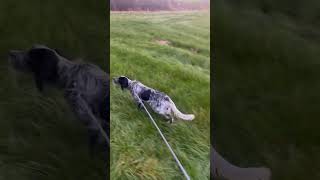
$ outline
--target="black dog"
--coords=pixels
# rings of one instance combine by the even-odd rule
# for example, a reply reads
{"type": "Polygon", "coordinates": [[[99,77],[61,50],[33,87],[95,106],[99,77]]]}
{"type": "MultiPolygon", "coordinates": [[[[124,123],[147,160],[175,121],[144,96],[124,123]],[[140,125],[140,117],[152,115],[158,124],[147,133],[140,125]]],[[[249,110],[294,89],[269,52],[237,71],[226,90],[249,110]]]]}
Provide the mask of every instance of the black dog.
{"type": "Polygon", "coordinates": [[[65,98],[70,105],[80,121],[86,126],[89,134],[89,141],[91,149],[98,144],[102,144],[106,149],[109,145],[109,124],[108,120],[109,116],[109,75],[103,71],[98,67],[92,64],[82,64],[69,61],[55,50],[42,45],[35,45],[30,50],[24,51],[10,51],[9,56],[9,61],[15,70],[31,73],[33,75],[37,89],[42,92],[46,84],[50,84],[63,89],[65,93],[65,98]]]}

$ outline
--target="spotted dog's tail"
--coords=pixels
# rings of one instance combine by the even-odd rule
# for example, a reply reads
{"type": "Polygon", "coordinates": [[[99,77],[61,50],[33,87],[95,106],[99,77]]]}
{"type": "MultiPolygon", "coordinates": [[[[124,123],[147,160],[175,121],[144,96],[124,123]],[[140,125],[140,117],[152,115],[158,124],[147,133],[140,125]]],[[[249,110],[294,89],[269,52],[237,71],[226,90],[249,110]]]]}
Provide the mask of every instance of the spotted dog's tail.
{"type": "Polygon", "coordinates": [[[192,114],[184,114],[179,111],[175,105],[172,100],[170,100],[172,105],[171,106],[171,110],[175,117],[176,117],[183,120],[190,121],[194,119],[196,117],[192,114]]]}

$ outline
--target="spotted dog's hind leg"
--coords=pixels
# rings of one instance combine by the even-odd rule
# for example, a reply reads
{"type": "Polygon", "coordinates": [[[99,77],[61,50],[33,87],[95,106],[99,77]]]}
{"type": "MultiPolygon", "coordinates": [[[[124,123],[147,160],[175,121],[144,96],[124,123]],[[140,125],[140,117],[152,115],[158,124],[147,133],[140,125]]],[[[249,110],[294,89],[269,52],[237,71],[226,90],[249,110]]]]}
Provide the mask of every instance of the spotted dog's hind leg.
{"type": "Polygon", "coordinates": [[[170,121],[171,125],[174,121],[174,118],[172,116],[170,121]]]}
{"type": "Polygon", "coordinates": [[[170,117],[170,123],[172,124],[174,121],[174,117],[175,117],[171,109],[172,108],[167,108],[167,112],[170,117]]]}
{"type": "Polygon", "coordinates": [[[174,122],[174,118],[170,118],[169,121],[166,122],[172,124],[174,122]]]}
{"type": "Polygon", "coordinates": [[[169,120],[166,122],[168,123],[172,123],[172,119],[170,115],[166,114],[162,115],[166,118],[165,119],[169,120]]]}
{"type": "Polygon", "coordinates": [[[167,123],[168,123],[172,124],[174,121],[174,117],[171,115],[167,115],[169,114],[165,115],[166,119],[168,119],[167,123]]]}

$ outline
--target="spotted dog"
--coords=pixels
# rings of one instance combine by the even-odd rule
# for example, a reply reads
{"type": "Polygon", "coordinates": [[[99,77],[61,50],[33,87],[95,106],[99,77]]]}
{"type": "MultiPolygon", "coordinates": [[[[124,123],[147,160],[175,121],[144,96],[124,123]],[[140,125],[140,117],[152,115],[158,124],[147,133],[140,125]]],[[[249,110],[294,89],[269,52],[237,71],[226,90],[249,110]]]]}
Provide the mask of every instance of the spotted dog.
{"type": "Polygon", "coordinates": [[[109,119],[109,78],[108,74],[95,65],[86,63],[77,63],[69,60],[63,56],[59,52],[54,49],[49,48],[43,45],[34,45],[31,49],[25,50],[13,50],[9,52],[9,63],[18,71],[26,72],[33,75],[36,87],[41,93],[46,85],[52,85],[60,89],[64,90],[65,98],[78,118],[87,128],[89,137],[89,144],[91,149],[98,145],[102,145],[107,148],[109,145],[109,119]]]}
{"type": "Polygon", "coordinates": [[[182,119],[183,120],[190,121],[194,119],[196,117],[192,114],[184,114],[179,111],[169,96],[163,93],[151,88],[144,85],[140,82],[135,80],[131,80],[128,78],[124,76],[119,76],[121,77],[117,77],[113,78],[113,82],[121,87],[122,90],[127,89],[128,89],[133,97],[139,108],[142,106],[140,100],[139,102],[139,98],[144,102],[145,102],[151,107],[153,111],[163,116],[170,121],[171,124],[174,120],[174,118],[182,119]]]}

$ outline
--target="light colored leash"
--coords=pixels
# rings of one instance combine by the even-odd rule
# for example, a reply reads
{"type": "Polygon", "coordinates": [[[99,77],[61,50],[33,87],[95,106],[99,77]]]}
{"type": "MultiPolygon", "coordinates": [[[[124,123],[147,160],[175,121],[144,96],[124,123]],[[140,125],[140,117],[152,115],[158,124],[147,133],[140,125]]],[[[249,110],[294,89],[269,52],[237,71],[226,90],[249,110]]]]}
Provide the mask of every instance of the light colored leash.
{"type": "Polygon", "coordinates": [[[89,116],[92,118],[90,119],[93,119],[99,130],[101,134],[106,141],[109,146],[110,146],[110,142],[108,136],[104,130],[96,117],[95,117],[85,101],[82,98],[81,101],[82,105],[89,111],[87,111],[89,116]]]}
{"type": "Polygon", "coordinates": [[[136,93],[135,96],[137,96],[139,101],[147,113],[152,122],[158,131],[162,138],[165,143],[170,151],[175,160],[179,167],[182,172],[186,178],[188,180],[190,180],[190,178],[186,171],[179,160],[169,144],[166,139],[162,133],[160,129],[157,125],[155,121],[152,117],[149,112],[140,98],[136,93]]]}
{"type": "Polygon", "coordinates": [[[89,114],[92,118],[93,120],[94,118],[95,122],[97,125],[101,134],[105,139],[108,145],[110,146],[110,142],[108,137],[104,130],[97,119],[95,117],[92,113],[93,112],[89,111],[89,114]]]}

